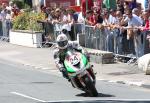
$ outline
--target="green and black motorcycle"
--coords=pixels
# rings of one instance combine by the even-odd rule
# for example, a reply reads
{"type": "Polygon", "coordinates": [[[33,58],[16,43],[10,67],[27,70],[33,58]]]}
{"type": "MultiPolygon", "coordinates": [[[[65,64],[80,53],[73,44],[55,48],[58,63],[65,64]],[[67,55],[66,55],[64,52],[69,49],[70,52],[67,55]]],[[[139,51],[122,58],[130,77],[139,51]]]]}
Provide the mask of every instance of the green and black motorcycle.
{"type": "Polygon", "coordinates": [[[93,67],[89,62],[86,56],[83,54],[77,51],[73,50],[67,50],[65,54],[65,57],[64,64],[67,71],[73,87],[76,88],[80,89],[80,90],[84,91],[90,95],[91,96],[98,96],[98,93],[95,87],[96,81],[95,73],[94,72],[92,67],[93,67]]]}

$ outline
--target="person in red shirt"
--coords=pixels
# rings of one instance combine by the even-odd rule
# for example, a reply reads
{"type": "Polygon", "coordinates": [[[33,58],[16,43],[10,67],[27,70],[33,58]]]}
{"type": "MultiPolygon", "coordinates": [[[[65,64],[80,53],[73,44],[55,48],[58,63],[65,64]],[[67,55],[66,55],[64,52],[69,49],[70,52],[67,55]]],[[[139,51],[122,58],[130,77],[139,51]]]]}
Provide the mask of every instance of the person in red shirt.
{"type": "Polygon", "coordinates": [[[144,34],[142,35],[142,43],[143,45],[142,44],[143,48],[142,48],[143,50],[142,50],[143,56],[145,53],[148,53],[150,49],[149,48],[150,48],[150,35],[149,32],[146,32],[150,30],[150,20],[149,20],[149,11],[146,11],[142,13],[142,19],[143,19],[143,27],[141,27],[142,32],[144,32],[142,34],[144,34]],[[147,45],[147,43],[149,44],[147,45]],[[147,42],[148,39],[148,42],[147,42]],[[149,43],[148,42],[149,42],[149,43]]]}
{"type": "Polygon", "coordinates": [[[143,22],[144,20],[143,24],[144,28],[143,26],[141,30],[144,31],[145,31],[150,29],[150,27],[149,14],[148,12],[143,12],[142,14],[143,22]]]}
{"type": "Polygon", "coordinates": [[[88,10],[86,13],[86,24],[89,25],[93,26],[95,23],[95,19],[93,15],[93,11],[92,10],[88,10]]]}

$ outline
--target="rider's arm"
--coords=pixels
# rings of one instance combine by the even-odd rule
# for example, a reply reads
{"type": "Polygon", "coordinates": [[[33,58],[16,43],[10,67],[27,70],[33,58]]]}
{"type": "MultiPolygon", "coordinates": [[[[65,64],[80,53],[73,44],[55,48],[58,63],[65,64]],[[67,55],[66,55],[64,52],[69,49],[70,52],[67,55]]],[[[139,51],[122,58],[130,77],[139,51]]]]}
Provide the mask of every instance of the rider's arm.
{"type": "Polygon", "coordinates": [[[74,49],[82,53],[84,53],[84,50],[83,49],[77,41],[71,41],[71,44],[74,49]]]}
{"type": "Polygon", "coordinates": [[[78,51],[84,54],[85,54],[85,55],[88,59],[90,62],[90,56],[87,50],[82,48],[82,46],[80,46],[80,44],[78,42],[74,41],[72,43],[73,48],[78,51]]]}
{"type": "Polygon", "coordinates": [[[55,49],[54,52],[54,58],[56,66],[61,72],[62,70],[60,69],[64,68],[64,67],[63,63],[60,62],[59,53],[59,49],[55,49]]]}

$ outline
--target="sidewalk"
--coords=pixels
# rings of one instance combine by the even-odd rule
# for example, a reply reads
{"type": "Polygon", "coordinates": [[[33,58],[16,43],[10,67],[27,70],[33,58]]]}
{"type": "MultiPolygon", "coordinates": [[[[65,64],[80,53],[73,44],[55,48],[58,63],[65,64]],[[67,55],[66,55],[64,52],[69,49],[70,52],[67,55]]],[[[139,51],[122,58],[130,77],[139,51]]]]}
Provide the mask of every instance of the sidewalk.
{"type": "MultiPolygon", "coordinates": [[[[49,48],[31,48],[20,46],[10,44],[6,42],[1,42],[0,40],[0,59],[8,61],[25,65],[34,67],[34,68],[47,70],[52,73],[56,72],[55,73],[55,74],[60,75],[60,74],[56,67],[55,66],[53,58],[53,50],[49,48]]],[[[101,64],[91,63],[94,65],[94,69],[97,73],[97,78],[98,80],[102,80],[110,82],[115,82],[130,85],[134,85],[143,87],[148,88],[150,89],[150,75],[145,75],[143,71],[138,70],[137,66],[130,65],[123,63],[105,64],[101,64]]]]}

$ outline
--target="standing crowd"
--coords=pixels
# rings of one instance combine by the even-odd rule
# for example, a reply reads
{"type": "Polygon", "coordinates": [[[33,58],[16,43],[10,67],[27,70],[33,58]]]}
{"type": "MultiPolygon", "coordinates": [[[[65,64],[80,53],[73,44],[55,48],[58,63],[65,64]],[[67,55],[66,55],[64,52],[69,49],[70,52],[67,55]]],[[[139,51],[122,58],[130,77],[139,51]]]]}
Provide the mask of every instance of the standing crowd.
{"type": "MultiPolygon", "coordinates": [[[[58,24],[62,24],[62,29],[66,32],[68,32],[68,34],[71,40],[75,40],[76,38],[76,34],[74,34],[74,28],[75,24],[83,24],[91,26],[95,29],[100,29],[105,37],[105,41],[103,50],[109,51],[112,52],[119,54],[131,54],[137,56],[135,57],[139,57],[149,52],[148,47],[149,49],[149,43],[145,41],[149,40],[148,39],[149,23],[150,10],[146,8],[144,10],[141,5],[141,4],[137,3],[136,0],[132,0],[130,3],[123,0],[117,0],[116,3],[116,8],[107,8],[104,3],[103,8],[99,8],[91,6],[89,6],[89,10],[87,10],[84,12],[75,12],[74,10],[70,9],[56,8],[52,8],[48,7],[43,10],[45,13],[48,21],[53,24],[57,25],[58,24]]],[[[78,25],[76,32],[81,32],[83,28],[82,29],[80,25],[78,25]]],[[[98,45],[103,45],[101,44],[100,44],[98,45]]]]}
{"type": "MultiPolygon", "coordinates": [[[[77,33],[82,33],[83,29],[84,29],[82,25],[86,25],[91,26],[95,29],[99,29],[102,33],[102,34],[105,38],[105,42],[103,47],[102,50],[113,52],[117,54],[132,54],[136,56],[136,57],[140,57],[146,53],[150,52],[149,49],[150,48],[148,41],[150,36],[148,36],[150,19],[149,21],[150,14],[150,10],[148,5],[144,7],[145,8],[142,8],[142,4],[137,3],[136,0],[131,0],[131,2],[129,2],[125,0],[109,0],[110,1],[114,3],[109,5],[104,2],[108,0],[106,0],[100,0],[101,6],[101,7],[94,6],[92,2],[89,2],[92,0],[87,0],[89,1],[88,6],[88,10],[85,9],[86,7],[85,3],[81,5],[81,11],[83,12],[76,12],[75,10],[68,8],[68,9],[61,7],[47,7],[41,6],[41,11],[46,14],[45,15],[45,20],[48,24],[53,25],[55,25],[55,30],[61,29],[60,31],[67,35],[70,39],[71,40],[76,40],[77,33]],[[77,25],[77,26],[74,24],[83,24],[81,25],[77,25]]],[[[4,25],[3,28],[0,28],[0,35],[6,33],[5,35],[9,35],[8,31],[11,27],[11,23],[9,22],[13,21],[13,18],[18,15],[19,11],[20,11],[15,4],[11,3],[9,3],[9,5],[2,4],[2,9],[0,15],[0,20],[1,25],[4,25]],[[6,25],[6,30],[5,28],[6,25]]],[[[48,26],[47,30],[53,28],[50,26],[48,26]]],[[[149,0],[143,0],[146,1],[149,5],[149,0]]],[[[101,45],[103,44],[98,44],[101,45]]]]}
{"type": "Polygon", "coordinates": [[[9,2],[9,4],[8,5],[4,3],[2,3],[0,10],[0,38],[1,36],[8,37],[9,35],[9,31],[12,27],[12,22],[16,15],[17,16],[18,15],[20,11],[16,4],[12,3],[14,2],[9,2]]]}

